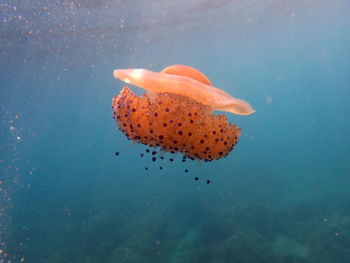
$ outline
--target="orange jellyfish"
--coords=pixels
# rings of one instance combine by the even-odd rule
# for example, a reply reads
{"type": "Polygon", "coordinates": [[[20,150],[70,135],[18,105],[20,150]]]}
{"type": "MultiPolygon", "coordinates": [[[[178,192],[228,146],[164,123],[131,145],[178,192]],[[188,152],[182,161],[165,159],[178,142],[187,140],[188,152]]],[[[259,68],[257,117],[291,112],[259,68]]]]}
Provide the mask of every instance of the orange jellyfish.
{"type": "Polygon", "coordinates": [[[237,143],[242,130],[229,122],[225,115],[219,115],[213,114],[214,109],[242,115],[248,115],[255,112],[249,103],[233,97],[224,91],[213,87],[208,78],[201,72],[191,67],[182,65],[174,65],[164,69],[160,73],[141,69],[123,69],[114,71],[114,77],[149,91],[141,96],[135,95],[126,85],[117,96],[112,99],[113,117],[116,121],[120,130],[125,134],[128,139],[153,147],[159,147],[163,150],[171,153],[182,152],[187,158],[209,161],[225,158],[237,143]]]}

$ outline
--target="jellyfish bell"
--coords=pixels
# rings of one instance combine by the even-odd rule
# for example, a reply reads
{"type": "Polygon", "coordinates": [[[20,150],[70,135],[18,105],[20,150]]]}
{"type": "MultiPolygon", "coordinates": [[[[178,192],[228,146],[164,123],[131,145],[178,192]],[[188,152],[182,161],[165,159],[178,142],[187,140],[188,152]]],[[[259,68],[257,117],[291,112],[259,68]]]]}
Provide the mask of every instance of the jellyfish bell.
{"type": "Polygon", "coordinates": [[[237,143],[242,130],[229,122],[225,115],[213,115],[212,110],[219,110],[244,115],[252,114],[254,111],[248,103],[231,96],[224,91],[213,87],[208,78],[201,72],[191,67],[180,65],[175,65],[165,68],[161,73],[140,69],[123,69],[114,71],[114,76],[127,83],[143,88],[149,92],[140,96],[135,95],[126,85],[121,91],[119,95],[113,98],[112,107],[114,112],[113,116],[117,123],[120,130],[125,134],[128,139],[153,147],[159,147],[164,151],[175,153],[180,152],[190,159],[198,159],[208,161],[216,160],[225,157],[237,143]]]}
{"type": "Polygon", "coordinates": [[[161,73],[186,76],[193,79],[198,81],[201,82],[206,85],[213,86],[209,79],[201,72],[198,70],[194,68],[188,66],[182,65],[174,65],[167,67],[162,70],[161,73]]]}
{"type": "Polygon", "coordinates": [[[237,99],[220,89],[213,87],[208,78],[201,72],[191,67],[182,65],[174,65],[166,68],[161,72],[155,72],[143,69],[118,69],[113,72],[115,78],[117,78],[128,84],[131,84],[149,91],[158,93],[163,92],[172,93],[188,97],[204,105],[209,106],[212,110],[216,110],[228,112],[241,115],[248,115],[255,112],[251,105],[243,100],[237,99]]]}

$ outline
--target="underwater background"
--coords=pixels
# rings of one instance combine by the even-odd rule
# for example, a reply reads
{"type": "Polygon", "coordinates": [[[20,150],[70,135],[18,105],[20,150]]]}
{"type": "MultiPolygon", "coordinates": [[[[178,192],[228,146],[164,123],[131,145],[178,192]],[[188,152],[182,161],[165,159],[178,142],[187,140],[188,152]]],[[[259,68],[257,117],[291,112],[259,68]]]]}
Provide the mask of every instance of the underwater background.
{"type": "MultiPolygon", "coordinates": [[[[215,263],[233,262],[238,263],[325,263],[350,262],[350,2],[346,0],[264,1],[252,0],[136,1],[105,0],[7,1],[0,0],[0,214],[0,263],[18,262],[49,263],[57,262],[92,263],[98,262],[119,263],[153,262],[190,263],[202,262],[215,263]],[[143,68],[158,71],[172,64],[182,64],[194,67],[205,73],[215,86],[251,103],[257,112],[249,116],[227,115],[230,121],[242,128],[242,136],[233,151],[224,159],[207,163],[196,161],[181,162],[181,155],[164,154],[164,160],[153,163],[150,155],[140,156],[148,147],[127,140],[112,118],[111,100],[121,89],[124,84],[112,76],[115,68],[143,68]]],[[[141,89],[133,88],[140,95],[141,89]]]]}

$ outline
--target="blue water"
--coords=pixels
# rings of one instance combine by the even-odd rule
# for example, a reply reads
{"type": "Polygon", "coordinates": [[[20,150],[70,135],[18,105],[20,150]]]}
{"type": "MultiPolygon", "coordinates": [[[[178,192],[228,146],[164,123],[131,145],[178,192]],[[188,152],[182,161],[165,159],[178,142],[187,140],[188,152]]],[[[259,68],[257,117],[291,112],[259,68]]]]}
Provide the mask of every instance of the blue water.
{"type": "MultiPolygon", "coordinates": [[[[348,0],[265,1],[249,0],[227,1],[115,1],[109,0],[91,1],[4,1],[0,0],[0,115],[0,262],[67,263],[123,263],[152,262],[187,263],[205,262],[214,263],[285,263],[350,263],[350,67],[350,4],[348,0]],[[140,157],[147,147],[126,140],[112,119],[111,98],[119,92],[123,83],[113,78],[112,71],[117,68],[144,68],[156,71],[173,64],[183,64],[195,67],[205,73],[215,86],[250,102],[257,112],[249,116],[227,115],[229,120],[242,128],[242,135],[237,146],[226,159],[208,163],[197,161],[182,163],[180,154],[174,156],[175,161],[152,162],[150,156],[140,157]]],[[[169,154],[164,154],[165,160],[173,157],[169,154]]],[[[139,95],[143,91],[133,88],[139,95]]]]}

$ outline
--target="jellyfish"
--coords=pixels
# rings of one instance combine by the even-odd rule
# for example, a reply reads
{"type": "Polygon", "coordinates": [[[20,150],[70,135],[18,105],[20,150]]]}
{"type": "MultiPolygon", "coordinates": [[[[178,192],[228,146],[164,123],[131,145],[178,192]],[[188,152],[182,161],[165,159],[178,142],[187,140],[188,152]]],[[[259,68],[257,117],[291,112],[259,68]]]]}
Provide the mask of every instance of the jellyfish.
{"type": "Polygon", "coordinates": [[[226,116],[221,114],[214,114],[213,111],[222,111],[242,115],[248,115],[255,112],[251,105],[243,100],[235,98],[224,91],[214,87],[208,78],[201,72],[191,67],[183,65],[172,65],[159,72],[155,72],[143,69],[118,69],[113,72],[114,76],[127,84],[131,84],[147,90],[145,94],[138,96],[130,90],[128,86],[124,86],[119,95],[114,97],[112,101],[113,116],[119,128],[129,140],[153,147],[159,147],[164,151],[174,153],[182,153],[185,157],[207,161],[217,160],[228,155],[237,143],[241,133],[241,129],[228,121],[226,116]]]}

